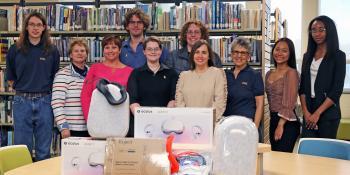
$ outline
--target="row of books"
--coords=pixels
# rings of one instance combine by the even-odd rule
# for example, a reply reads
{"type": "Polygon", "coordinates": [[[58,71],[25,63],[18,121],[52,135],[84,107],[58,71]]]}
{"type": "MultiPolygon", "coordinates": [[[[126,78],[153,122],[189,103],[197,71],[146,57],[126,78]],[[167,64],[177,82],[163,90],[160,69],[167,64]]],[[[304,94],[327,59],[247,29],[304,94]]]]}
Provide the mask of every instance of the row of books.
{"type": "Polygon", "coordinates": [[[13,96],[0,96],[0,124],[12,124],[13,122],[12,114],[12,110],[13,96]]]}
{"type": "Polygon", "coordinates": [[[5,127],[1,127],[0,125],[0,147],[6,146],[13,145],[13,133],[12,128],[5,127]]]}
{"type": "MultiPolygon", "coordinates": [[[[184,0],[180,6],[163,7],[156,2],[149,4],[136,3],[135,7],[142,9],[150,18],[151,24],[149,29],[163,31],[175,29],[180,29],[186,21],[193,19],[201,20],[209,29],[241,29],[245,30],[256,29],[261,29],[261,9],[246,9],[242,3],[223,2],[220,0],[213,0],[211,1],[203,1],[199,3],[188,3],[184,0]]],[[[97,8],[93,6],[82,6],[76,5],[70,6],[58,4],[52,5],[50,4],[46,6],[39,6],[21,7],[17,5],[10,7],[0,7],[0,20],[3,25],[0,30],[13,31],[21,31],[23,19],[32,11],[37,11],[43,14],[47,18],[48,26],[52,31],[97,31],[120,30],[124,30],[123,22],[125,14],[132,8],[119,4],[106,7],[97,8]]]]}
{"type": "MultiPolygon", "coordinates": [[[[210,39],[210,43],[212,47],[214,52],[215,52],[220,56],[222,63],[233,63],[233,61],[231,55],[231,47],[234,37],[225,38],[223,37],[224,38],[210,39]]],[[[250,50],[251,56],[249,62],[255,64],[259,64],[262,59],[262,54],[261,50],[262,46],[262,41],[263,40],[250,38],[251,48],[251,52],[250,50]]]]}
{"type": "MultiPolygon", "coordinates": [[[[210,43],[213,49],[220,57],[223,63],[231,63],[232,61],[230,54],[231,52],[231,45],[234,37],[214,37],[210,39],[210,43]]],[[[103,56],[103,50],[101,45],[103,37],[79,37],[79,39],[84,39],[88,45],[90,52],[87,59],[87,62],[90,63],[100,62],[103,56]]],[[[68,53],[69,45],[72,41],[77,38],[71,37],[53,37],[53,42],[57,47],[61,56],[61,62],[69,62],[70,60],[68,53]]],[[[252,55],[251,62],[254,63],[260,63],[261,59],[261,40],[251,39],[252,47],[251,51],[252,55]]],[[[177,39],[174,37],[158,37],[162,42],[164,48],[166,48],[170,51],[177,49],[179,44],[177,39]]],[[[9,43],[3,45],[9,45],[14,42],[12,38],[2,39],[9,43]]],[[[3,49],[4,53],[0,53],[0,55],[6,55],[7,51],[6,49],[3,49]]],[[[0,83],[1,81],[1,73],[0,75],[0,83]]],[[[6,61],[3,59],[3,63],[6,61]]],[[[4,89],[0,89],[1,92],[4,89]]]]}

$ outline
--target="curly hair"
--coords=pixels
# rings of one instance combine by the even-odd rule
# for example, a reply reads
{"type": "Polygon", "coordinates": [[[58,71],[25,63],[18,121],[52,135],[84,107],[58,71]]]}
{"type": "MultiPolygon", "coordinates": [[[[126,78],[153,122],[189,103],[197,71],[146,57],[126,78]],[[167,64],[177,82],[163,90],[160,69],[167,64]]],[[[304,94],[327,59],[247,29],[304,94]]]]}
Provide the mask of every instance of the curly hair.
{"type": "Polygon", "coordinates": [[[150,20],[148,15],[144,13],[141,9],[137,8],[132,8],[134,9],[131,9],[125,14],[124,27],[128,32],[130,32],[126,29],[129,24],[132,17],[135,16],[139,18],[140,18],[140,19],[143,23],[144,24],[144,28],[143,32],[147,32],[146,31],[148,28],[150,24],[150,20]]]}
{"type": "Polygon", "coordinates": [[[187,22],[183,25],[183,26],[180,33],[180,41],[182,46],[185,47],[187,44],[187,32],[190,25],[193,24],[199,27],[201,31],[201,39],[208,41],[209,41],[209,34],[208,30],[203,24],[203,23],[197,20],[192,20],[187,22]]]}

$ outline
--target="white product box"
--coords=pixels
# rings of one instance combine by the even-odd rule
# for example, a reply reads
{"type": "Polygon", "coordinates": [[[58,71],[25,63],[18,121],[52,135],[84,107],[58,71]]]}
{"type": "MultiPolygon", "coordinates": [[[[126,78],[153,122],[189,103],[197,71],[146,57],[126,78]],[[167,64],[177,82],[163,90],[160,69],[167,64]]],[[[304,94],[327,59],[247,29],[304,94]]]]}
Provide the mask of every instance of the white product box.
{"type": "Polygon", "coordinates": [[[165,138],[171,133],[175,134],[174,144],[174,148],[177,145],[182,145],[186,144],[202,146],[205,145],[211,147],[213,139],[213,118],[214,120],[213,108],[172,108],[150,107],[141,107],[136,109],[135,116],[135,125],[134,134],[135,138],[165,138]]]}
{"type": "Polygon", "coordinates": [[[62,147],[62,151],[61,153],[62,157],[61,170],[61,175],[103,175],[103,168],[105,156],[106,140],[92,140],[87,138],[69,137],[71,138],[62,139],[61,143],[62,147]]]}

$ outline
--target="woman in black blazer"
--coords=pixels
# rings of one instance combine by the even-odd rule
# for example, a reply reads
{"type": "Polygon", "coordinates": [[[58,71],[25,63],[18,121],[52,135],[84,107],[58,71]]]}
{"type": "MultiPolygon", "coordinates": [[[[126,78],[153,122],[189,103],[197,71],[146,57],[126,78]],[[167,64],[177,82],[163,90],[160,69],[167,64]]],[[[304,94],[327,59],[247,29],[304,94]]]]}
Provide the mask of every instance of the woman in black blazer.
{"type": "Polygon", "coordinates": [[[333,20],[326,16],[318,16],[309,23],[309,35],[307,51],[304,55],[302,67],[301,82],[299,92],[304,118],[303,124],[302,137],[336,138],[337,131],[341,116],[339,101],[341,95],[343,91],[346,65],[346,57],[344,52],[339,49],[339,44],[337,32],[335,24],[333,20]]]}

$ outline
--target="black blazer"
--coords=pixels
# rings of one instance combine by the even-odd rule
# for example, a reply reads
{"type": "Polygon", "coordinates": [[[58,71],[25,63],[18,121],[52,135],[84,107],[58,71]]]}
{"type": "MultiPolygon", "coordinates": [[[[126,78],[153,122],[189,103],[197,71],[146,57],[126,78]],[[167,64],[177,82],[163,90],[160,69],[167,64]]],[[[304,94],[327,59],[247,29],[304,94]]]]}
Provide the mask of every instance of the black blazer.
{"type": "MultiPolygon", "coordinates": [[[[327,97],[331,99],[334,103],[334,105],[328,108],[321,116],[319,120],[320,121],[339,119],[341,118],[341,113],[339,103],[339,99],[343,91],[344,82],[346,69],[346,57],[345,53],[339,50],[334,54],[326,54],[325,58],[322,61],[319,68],[314,85],[316,106],[319,107],[324,101],[327,97]]],[[[306,98],[306,104],[309,111],[314,112],[310,110],[311,108],[311,85],[310,68],[313,58],[314,54],[305,53],[303,59],[301,78],[299,93],[300,95],[304,94],[306,98]]]]}

